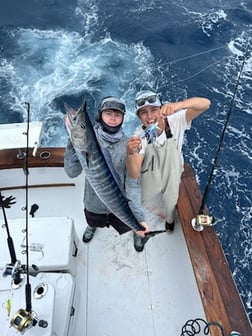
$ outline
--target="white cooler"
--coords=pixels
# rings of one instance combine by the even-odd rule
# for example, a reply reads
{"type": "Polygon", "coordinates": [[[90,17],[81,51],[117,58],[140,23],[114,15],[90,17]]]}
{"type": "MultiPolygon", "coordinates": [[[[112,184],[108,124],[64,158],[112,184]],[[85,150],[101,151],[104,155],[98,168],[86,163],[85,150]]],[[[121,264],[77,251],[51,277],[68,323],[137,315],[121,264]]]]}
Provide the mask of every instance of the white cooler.
{"type": "MultiPolygon", "coordinates": [[[[67,217],[47,217],[45,218],[29,218],[28,231],[29,263],[29,269],[31,273],[35,272],[31,265],[35,265],[39,268],[39,272],[56,272],[54,271],[68,272],[75,275],[76,270],[77,242],[77,237],[75,232],[73,220],[67,217]]],[[[26,256],[25,252],[26,242],[25,223],[25,219],[10,219],[8,223],[10,234],[13,240],[17,260],[21,260],[21,264],[26,264],[26,256]]],[[[1,227],[0,240],[1,251],[0,256],[0,269],[4,269],[5,265],[11,263],[11,259],[7,241],[7,233],[5,228],[1,227]]]]}
{"type": "MultiPolygon", "coordinates": [[[[35,315],[38,322],[33,326],[25,330],[25,335],[30,336],[34,335],[39,336],[63,336],[72,335],[71,330],[71,323],[74,317],[74,312],[76,308],[73,304],[74,300],[75,288],[74,278],[71,274],[65,273],[48,273],[39,273],[36,277],[30,276],[29,281],[31,288],[31,310],[35,315]],[[39,325],[40,320],[45,321],[48,325],[44,328],[39,325]]],[[[6,336],[19,335],[22,331],[18,333],[17,328],[24,325],[20,316],[19,309],[26,310],[26,299],[25,294],[26,282],[26,275],[18,288],[12,288],[10,277],[3,278],[0,274],[0,290],[1,296],[0,315],[1,335],[6,336]],[[10,325],[13,319],[15,327],[10,325]]]]}

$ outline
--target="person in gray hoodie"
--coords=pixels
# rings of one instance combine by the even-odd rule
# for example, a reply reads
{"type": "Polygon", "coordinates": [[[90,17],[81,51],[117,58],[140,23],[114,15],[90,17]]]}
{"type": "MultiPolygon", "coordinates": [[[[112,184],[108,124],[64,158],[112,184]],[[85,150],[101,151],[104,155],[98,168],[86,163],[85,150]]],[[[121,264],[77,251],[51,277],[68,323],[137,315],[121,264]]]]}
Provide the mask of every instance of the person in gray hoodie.
{"type": "MultiPolygon", "coordinates": [[[[128,200],[129,207],[137,220],[145,230],[141,231],[134,231],[134,235],[138,235],[142,237],[150,230],[145,221],[145,216],[143,208],[141,204],[141,190],[135,179],[130,178],[127,173],[126,166],[127,145],[128,139],[122,130],[122,126],[126,109],[125,104],[117,98],[112,96],[109,96],[102,99],[95,116],[95,129],[100,146],[104,148],[109,153],[113,167],[119,178],[122,189],[128,200]]],[[[83,242],[87,243],[91,241],[95,233],[97,228],[102,228],[111,226],[120,234],[133,230],[115,216],[99,198],[87,179],[85,179],[84,198],[84,213],[88,224],[82,238],[83,242]]],[[[65,171],[70,178],[77,177],[82,171],[82,167],[78,159],[70,139],[69,139],[65,150],[64,165],[65,171]]],[[[142,247],[134,245],[137,252],[142,251],[142,247]]]]}

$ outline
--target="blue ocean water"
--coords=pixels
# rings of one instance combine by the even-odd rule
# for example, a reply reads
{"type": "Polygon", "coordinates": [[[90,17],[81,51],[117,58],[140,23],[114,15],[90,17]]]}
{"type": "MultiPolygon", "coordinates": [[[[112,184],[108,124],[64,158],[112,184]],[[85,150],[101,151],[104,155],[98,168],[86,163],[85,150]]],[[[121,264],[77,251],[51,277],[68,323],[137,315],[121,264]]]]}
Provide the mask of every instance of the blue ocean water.
{"type": "Polygon", "coordinates": [[[252,72],[252,4],[250,0],[211,0],[204,2],[197,0],[126,0],[117,1],[95,0],[10,0],[1,4],[0,21],[0,123],[20,122],[27,119],[24,101],[31,104],[31,120],[44,120],[42,146],[65,146],[67,136],[63,122],[64,110],[63,106],[64,100],[78,108],[85,96],[88,100],[91,112],[102,96],[113,95],[121,97],[127,104],[125,131],[130,136],[138,123],[134,113],[134,97],[137,90],[149,86],[161,93],[164,101],[174,101],[193,96],[204,96],[211,99],[212,104],[209,110],[194,121],[192,129],[187,133],[183,149],[185,160],[191,163],[203,194],[210,181],[207,205],[211,213],[216,219],[216,229],[245,307],[252,322],[252,245],[251,206],[252,190],[251,186],[252,72]],[[213,179],[208,181],[215,161],[213,179]],[[220,143],[224,129],[224,140],[220,143]]]}

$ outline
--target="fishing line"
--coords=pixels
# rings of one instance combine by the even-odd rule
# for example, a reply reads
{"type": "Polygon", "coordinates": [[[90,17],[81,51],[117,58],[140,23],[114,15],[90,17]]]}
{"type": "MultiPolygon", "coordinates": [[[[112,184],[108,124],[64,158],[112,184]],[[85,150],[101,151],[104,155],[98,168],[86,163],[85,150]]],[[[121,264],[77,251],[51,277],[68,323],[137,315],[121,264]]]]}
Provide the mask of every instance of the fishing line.
{"type": "MultiPolygon", "coordinates": [[[[216,61],[215,61],[212,63],[208,65],[202,69],[195,73],[190,76],[178,81],[174,82],[173,85],[176,85],[184,82],[190,80],[195,77],[202,73],[213,66],[217,64],[221,61],[227,57],[228,56],[224,56],[220,58],[216,61]]],[[[167,84],[165,85],[158,86],[158,88],[159,90],[167,86],[167,84]]]]}
{"type": "MultiPolygon", "coordinates": [[[[208,54],[214,51],[222,49],[227,48],[226,44],[225,46],[209,49],[206,51],[201,52],[188,56],[179,58],[168,62],[162,63],[162,67],[167,66],[173,65],[179,62],[188,60],[189,59],[208,54]]],[[[182,83],[195,77],[209,68],[216,64],[228,56],[224,56],[212,63],[196,73],[194,73],[194,74],[173,84],[177,84],[182,83]]],[[[161,89],[168,85],[164,85],[156,83],[157,84],[153,86],[157,88],[157,90],[156,91],[161,89]]]]}
{"type": "MultiPolygon", "coordinates": [[[[162,66],[167,65],[169,66],[181,61],[185,61],[189,59],[197,57],[202,55],[207,54],[214,51],[226,48],[226,46],[221,46],[223,47],[213,48],[203,52],[198,53],[185,57],[184,57],[162,64],[162,66]]],[[[226,55],[213,62],[197,72],[188,77],[174,83],[175,85],[180,84],[186,81],[190,80],[195,77],[202,73],[213,66],[224,60],[227,56],[226,55]]],[[[165,87],[165,85],[158,86],[159,90],[165,87]]]]}
{"type": "Polygon", "coordinates": [[[203,196],[202,201],[199,212],[200,214],[203,213],[205,207],[205,203],[209,193],[210,185],[212,181],[214,172],[217,166],[217,162],[223,143],[225,134],[230,117],[233,110],[235,98],[238,90],[238,86],[239,86],[243,69],[247,59],[247,55],[249,47],[249,40],[246,46],[245,51],[243,55],[243,59],[236,83],[234,91],[230,105],[227,115],[227,116],[222,133],[220,139],[219,145],[216,153],[212,167],[206,187],[203,196]]]}
{"type": "Polygon", "coordinates": [[[227,48],[226,46],[221,46],[221,47],[209,49],[209,50],[198,53],[188,56],[176,59],[172,61],[167,62],[161,65],[165,65],[174,64],[181,61],[187,60],[191,58],[197,57],[202,55],[210,53],[214,51],[222,49],[227,48]]]}
{"type": "Polygon", "coordinates": [[[207,66],[199,71],[188,77],[183,79],[184,80],[177,81],[176,84],[178,84],[186,81],[191,79],[195,77],[209,68],[210,68],[214,65],[218,63],[223,60],[223,59],[227,57],[228,56],[224,56],[222,57],[216,61],[207,66]]]}

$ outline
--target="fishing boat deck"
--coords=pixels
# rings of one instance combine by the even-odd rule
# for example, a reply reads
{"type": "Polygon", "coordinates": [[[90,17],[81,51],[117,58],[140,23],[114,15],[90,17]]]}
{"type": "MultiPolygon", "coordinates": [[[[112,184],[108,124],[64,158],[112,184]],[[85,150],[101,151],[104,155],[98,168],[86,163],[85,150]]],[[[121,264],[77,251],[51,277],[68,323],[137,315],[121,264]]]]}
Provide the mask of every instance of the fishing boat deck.
{"type": "MultiPolygon", "coordinates": [[[[75,179],[69,179],[62,173],[63,157],[63,149],[39,149],[37,158],[29,157],[30,174],[29,179],[29,204],[35,203],[40,206],[34,218],[54,217],[73,218],[78,244],[78,251],[76,259],[77,272],[74,276],[76,282],[74,306],[75,310],[70,336],[81,334],[88,336],[135,336],[140,335],[151,336],[180,335],[182,326],[190,319],[201,318],[222,323],[227,333],[237,329],[244,336],[251,336],[251,327],[234,284],[226,261],[213,228],[208,228],[199,233],[192,229],[190,221],[197,213],[201,199],[199,190],[190,168],[186,165],[182,180],[178,208],[179,219],[176,220],[175,230],[172,234],[162,233],[150,239],[142,253],[137,253],[133,247],[132,232],[119,236],[112,228],[98,229],[93,240],[87,244],[81,243],[82,235],[86,225],[83,212],[83,175],[75,179]],[[39,159],[41,152],[48,152],[52,155],[46,159],[39,159]],[[47,170],[52,167],[49,180],[47,170]]],[[[17,159],[15,150],[0,151],[0,183],[4,196],[15,195],[17,203],[7,213],[9,219],[24,218],[24,212],[20,209],[24,206],[25,194],[25,178],[20,179],[20,169],[25,161],[17,159]],[[8,173],[6,168],[12,168],[8,173]]],[[[164,223],[154,215],[148,215],[152,230],[163,229],[164,223]]],[[[55,237],[48,236],[56,248],[64,250],[55,237]]],[[[220,336],[219,331],[213,329],[212,335],[220,336]]],[[[1,260],[1,264],[10,260],[1,260]]],[[[6,236],[2,232],[1,237],[6,236]]]]}

